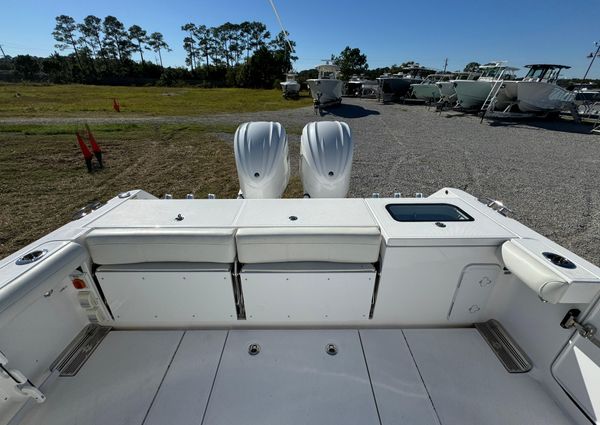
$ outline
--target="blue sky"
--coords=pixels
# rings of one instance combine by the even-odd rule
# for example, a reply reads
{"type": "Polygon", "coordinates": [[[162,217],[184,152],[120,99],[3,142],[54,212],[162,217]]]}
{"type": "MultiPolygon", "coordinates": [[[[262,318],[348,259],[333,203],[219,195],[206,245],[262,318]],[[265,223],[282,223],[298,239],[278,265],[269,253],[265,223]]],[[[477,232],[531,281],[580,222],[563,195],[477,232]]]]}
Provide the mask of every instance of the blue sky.
{"type": "MultiPolygon", "coordinates": [[[[322,59],[338,53],[347,45],[358,47],[367,54],[370,67],[374,68],[414,60],[430,67],[441,68],[447,56],[450,70],[460,69],[469,61],[508,60],[512,65],[520,67],[528,63],[547,62],[571,65],[572,69],[565,72],[567,76],[581,77],[590,61],[585,56],[592,51],[594,41],[600,41],[600,26],[597,22],[600,12],[600,0],[523,0],[481,1],[465,0],[393,1],[275,0],[284,24],[297,44],[298,60],[294,66],[299,70],[313,67],[322,59]]],[[[184,56],[181,45],[184,34],[179,27],[188,22],[213,26],[229,21],[259,20],[265,23],[274,34],[280,29],[267,0],[161,0],[102,0],[91,2],[76,0],[57,1],[37,0],[2,0],[0,11],[0,42],[8,55],[25,54],[46,55],[54,51],[52,35],[55,15],[68,14],[80,22],[88,13],[103,17],[109,14],[116,16],[128,26],[138,24],[149,32],[160,31],[174,50],[163,57],[166,65],[182,65],[184,56]]],[[[591,77],[600,79],[600,58],[592,67],[591,77]]]]}

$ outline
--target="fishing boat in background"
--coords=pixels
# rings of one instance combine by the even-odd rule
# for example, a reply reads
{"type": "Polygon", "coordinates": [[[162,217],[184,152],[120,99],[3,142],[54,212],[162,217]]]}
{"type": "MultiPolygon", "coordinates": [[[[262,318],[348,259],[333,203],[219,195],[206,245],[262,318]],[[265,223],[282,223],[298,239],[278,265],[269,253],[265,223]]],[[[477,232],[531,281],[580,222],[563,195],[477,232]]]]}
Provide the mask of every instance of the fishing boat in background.
{"type": "Polygon", "coordinates": [[[449,84],[455,75],[451,73],[436,74],[429,74],[422,82],[410,84],[411,89],[413,96],[417,99],[428,101],[428,102],[437,101],[443,96],[441,89],[442,85],[440,83],[444,82],[449,84]]]}
{"type": "Polygon", "coordinates": [[[298,98],[301,86],[296,80],[296,73],[291,72],[286,74],[286,81],[280,83],[283,93],[284,98],[298,98]]]}
{"type": "Polygon", "coordinates": [[[519,69],[507,66],[505,62],[493,62],[478,67],[481,74],[477,80],[456,80],[452,83],[456,92],[458,106],[467,110],[478,109],[482,107],[494,87],[498,89],[495,98],[495,104],[496,108],[503,110],[516,103],[517,99],[516,77],[515,72],[519,69]]]}
{"type": "Polygon", "coordinates": [[[379,83],[380,100],[384,101],[395,101],[407,96],[411,86],[411,84],[417,84],[423,81],[427,76],[436,72],[435,70],[414,63],[413,65],[401,68],[400,72],[393,74],[385,73],[377,79],[379,83]]]}
{"type": "Polygon", "coordinates": [[[327,62],[327,63],[316,66],[318,73],[318,77],[315,79],[308,79],[307,81],[315,106],[318,107],[341,103],[342,97],[343,82],[338,78],[339,72],[339,66],[327,62]]]}
{"type": "Polygon", "coordinates": [[[574,103],[576,96],[575,92],[566,90],[566,89],[557,85],[557,81],[561,70],[570,68],[571,66],[551,64],[532,64],[525,67],[530,69],[526,76],[518,83],[517,88],[518,105],[521,112],[542,113],[555,113],[570,108],[574,103]]]}

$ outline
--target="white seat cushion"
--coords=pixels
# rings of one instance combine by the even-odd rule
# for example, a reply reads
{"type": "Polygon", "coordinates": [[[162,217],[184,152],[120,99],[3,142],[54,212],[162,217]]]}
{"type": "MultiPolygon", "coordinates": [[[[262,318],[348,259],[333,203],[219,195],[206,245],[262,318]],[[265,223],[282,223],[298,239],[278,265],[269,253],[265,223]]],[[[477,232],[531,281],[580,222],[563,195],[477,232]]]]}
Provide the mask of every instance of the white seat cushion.
{"type": "Polygon", "coordinates": [[[376,227],[329,227],[325,228],[307,227],[280,227],[278,228],[242,228],[237,231],[236,240],[239,262],[246,263],[292,262],[307,261],[356,263],[372,263],[378,261],[381,239],[380,230],[376,227]]]}
{"type": "Polygon", "coordinates": [[[125,264],[151,262],[196,262],[233,263],[236,255],[234,229],[179,229],[130,228],[126,229],[96,229],[86,236],[85,242],[90,252],[93,262],[97,264],[125,264]]]}

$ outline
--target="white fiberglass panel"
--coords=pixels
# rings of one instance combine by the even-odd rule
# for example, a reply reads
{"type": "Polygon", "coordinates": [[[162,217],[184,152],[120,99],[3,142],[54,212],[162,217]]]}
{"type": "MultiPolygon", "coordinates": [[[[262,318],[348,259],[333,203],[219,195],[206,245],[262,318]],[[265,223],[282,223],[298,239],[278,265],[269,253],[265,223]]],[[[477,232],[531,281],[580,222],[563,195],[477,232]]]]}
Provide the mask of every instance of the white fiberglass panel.
{"type": "Polygon", "coordinates": [[[496,264],[484,264],[480,265],[468,265],[463,271],[454,296],[448,316],[449,320],[464,323],[475,323],[483,321],[487,315],[486,307],[496,283],[501,267],[496,264]]]}
{"type": "MultiPolygon", "coordinates": [[[[434,246],[430,247],[385,247],[377,297],[372,323],[400,326],[426,326],[467,325],[473,322],[466,314],[448,315],[464,270],[470,265],[499,263],[496,247],[465,247],[434,246]]],[[[487,318],[488,313],[484,307],[476,313],[479,319],[487,318]]],[[[465,305],[473,295],[467,291],[464,295],[465,305]]],[[[463,296],[459,291],[461,302],[463,296]]]]}
{"type": "Polygon", "coordinates": [[[108,227],[124,228],[131,227],[196,227],[203,228],[212,227],[231,227],[243,203],[243,200],[231,199],[187,199],[152,200],[148,199],[140,200],[134,199],[120,205],[94,221],[88,224],[87,227],[99,228],[108,227]]]}
{"type": "Polygon", "coordinates": [[[176,269],[158,271],[154,269],[129,270],[125,268],[121,270],[115,266],[108,268],[100,267],[96,274],[109,306],[118,325],[136,326],[182,326],[220,321],[233,321],[237,319],[230,266],[223,267],[219,270],[215,270],[213,265],[203,272],[197,270],[202,265],[194,265],[196,270],[176,269]]]}
{"type": "Polygon", "coordinates": [[[246,272],[242,269],[241,278],[247,321],[254,321],[280,323],[308,322],[324,324],[331,322],[354,321],[368,321],[376,274],[372,265],[364,270],[345,272],[312,272],[308,270],[301,272],[246,272]]]}
{"type": "Polygon", "coordinates": [[[378,226],[364,200],[365,199],[281,199],[277,200],[261,199],[245,200],[245,205],[235,223],[237,227],[371,227],[378,226]]]}
{"type": "Polygon", "coordinates": [[[417,246],[421,245],[438,246],[448,245],[452,246],[463,245],[499,245],[504,241],[516,237],[517,235],[480,212],[473,208],[463,200],[454,198],[441,200],[434,198],[374,198],[364,200],[372,211],[380,226],[383,237],[387,246],[417,246]],[[427,221],[398,221],[394,219],[386,207],[390,205],[428,205],[448,205],[457,207],[473,220],[455,221],[447,221],[443,219],[427,221]]]}

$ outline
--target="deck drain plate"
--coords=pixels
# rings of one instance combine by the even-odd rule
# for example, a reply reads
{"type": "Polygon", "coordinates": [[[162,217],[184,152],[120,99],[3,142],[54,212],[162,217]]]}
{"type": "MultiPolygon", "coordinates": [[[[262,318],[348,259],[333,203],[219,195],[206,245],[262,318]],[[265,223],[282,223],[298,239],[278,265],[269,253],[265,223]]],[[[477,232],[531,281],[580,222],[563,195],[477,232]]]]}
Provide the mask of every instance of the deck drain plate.
{"type": "Polygon", "coordinates": [[[497,320],[490,320],[483,323],[476,323],[475,326],[481,335],[488,344],[509,373],[525,373],[530,371],[532,367],[531,361],[505,330],[497,320]]]}
{"type": "Polygon", "coordinates": [[[75,339],[63,353],[56,365],[55,369],[60,370],[60,377],[70,377],[75,376],[104,338],[110,331],[110,327],[94,325],[88,325],[75,339]]]}

